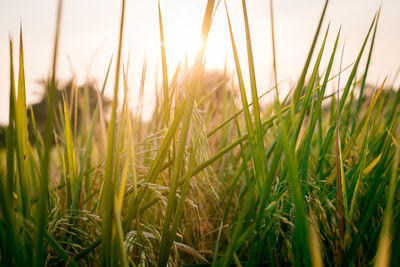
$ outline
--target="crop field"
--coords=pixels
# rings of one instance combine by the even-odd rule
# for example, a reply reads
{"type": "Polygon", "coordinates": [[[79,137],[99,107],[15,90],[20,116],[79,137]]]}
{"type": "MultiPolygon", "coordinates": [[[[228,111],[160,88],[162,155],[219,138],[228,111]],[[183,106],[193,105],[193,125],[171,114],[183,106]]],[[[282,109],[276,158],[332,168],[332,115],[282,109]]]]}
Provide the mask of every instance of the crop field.
{"type": "Polygon", "coordinates": [[[142,120],[143,98],[146,76],[146,61],[141,71],[142,79],[137,105],[133,108],[129,103],[128,76],[123,51],[125,12],[125,0],[121,1],[119,37],[114,55],[104,69],[108,71],[98,88],[90,83],[80,86],[73,81],[64,87],[58,78],[57,65],[63,6],[61,0],[58,4],[50,73],[44,85],[47,94],[41,109],[27,105],[25,79],[23,28],[17,42],[10,39],[10,66],[9,123],[1,132],[4,139],[0,152],[0,266],[299,266],[397,266],[400,262],[400,212],[399,175],[400,129],[398,120],[400,115],[400,91],[382,77],[376,87],[367,82],[381,10],[371,19],[358,53],[349,66],[342,64],[344,47],[340,46],[341,31],[335,32],[323,24],[328,5],[328,0],[316,18],[314,34],[300,75],[289,90],[284,92],[277,78],[273,14],[271,1],[271,39],[273,46],[273,87],[261,92],[257,85],[248,14],[245,0],[241,0],[246,39],[235,39],[235,30],[231,25],[228,1],[207,0],[200,34],[202,42],[192,66],[185,64],[169,70],[164,42],[163,11],[158,2],[158,10],[161,62],[161,78],[154,100],[156,104],[150,119],[142,120]],[[223,10],[227,20],[231,46],[227,52],[234,60],[235,72],[223,71],[212,74],[205,67],[205,52],[208,35],[217,9],[223,10]],[[246,61],[239,61],[237,45],[241,41],[246,47],[246,61]],[[114,89],[112,99],[105,97],[104,90],[109,84],[114,89]],[[334,36],[334,43],[328,45],[328,36],[334,36]],[[250,77],[248,85],[243,76],[250,77]]]}

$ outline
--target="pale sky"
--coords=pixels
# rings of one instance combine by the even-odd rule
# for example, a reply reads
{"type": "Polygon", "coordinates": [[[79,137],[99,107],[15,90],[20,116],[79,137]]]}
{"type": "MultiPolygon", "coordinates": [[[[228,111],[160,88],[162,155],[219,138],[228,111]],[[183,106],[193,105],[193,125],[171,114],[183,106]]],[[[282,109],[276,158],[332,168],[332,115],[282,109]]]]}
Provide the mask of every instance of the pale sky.
{"type": "MultiPolygon", "coordinates": [[[[62,19],[58,69],[58,77],[65,81],[74,73],[81,85],[86,78],[96,79],[100,87],[105,74],[110,57],[116,53],[121,4],[114,0],[65,0],[62,19]]],[[[36,82],[48,75],[51,62],[57,0],[1,0],[0,5],[0,125],[8,122],[9,66],[9,52],[8,41],[10,35],[15,43],[14,64],[17,68],[18,35],[20,21],[23,28],[26,78],[28,104],[37,101],[41,94],[41,88],[36,82]]],[[[385,76],[393,77],[400,65],[400,0],[330,0],[322,31],[324,32],[330,20],[331,26],[326,53],[321,70],[325,68],[338,28],[342,26],[341,47],[345,39],[344,66],[355,60],[374,15],[381,3],[382,9],[369,75],[369,82],[375,84],[382,81],[385,76]]],[[[277,55],[278,79],[288,83],[296,80],[303,66],[325,1],[318,0],[282,0],[274,2],[274,9],[277,55]]],[[[153,107],[155,76],[156,65],[160,58],[157,0],[127,0],[124,38],[123,59],[126,64],[130,53],[131,65],[129,71],[130,98],[134,103],[138,94],[140,82],[141,67],[145,56],[149,59],[145,91],[145,113],[149,115],[153,107]]],[[[191,62],[198,43],[202,19],[207,0],[161,0],[161,5],[165,31],[167,57],[170,79],[179,60],[183,59],[186,51],[191,62]]],[[[248,0],[247,4],[254,52],[258,90],[263,93],[270,85],[272,58],[270,33],[269,0],[248,0]]],[[[207,57],[206,66],[215,69],[222,68],[227,57],[229,71],[233,71],[234,67],[225,10],[221,3],[214,19],[207,45],[207,57]]],[[[227,0],[243,71],[247,71],[247,63],[241,0],[227,0]]],[[[112,91],[109,85],[108,94],[112,91]]]]}

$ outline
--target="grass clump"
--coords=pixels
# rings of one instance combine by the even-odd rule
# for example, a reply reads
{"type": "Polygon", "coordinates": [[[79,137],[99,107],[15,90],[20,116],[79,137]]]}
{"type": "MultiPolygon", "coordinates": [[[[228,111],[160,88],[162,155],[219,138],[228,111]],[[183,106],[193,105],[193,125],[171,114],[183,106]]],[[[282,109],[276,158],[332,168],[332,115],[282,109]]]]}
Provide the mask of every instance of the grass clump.
{"type": "MultiPolygon", "coordinates": [[[[34,108],[29,113],[33,131],[29,131],[25,95],[25,76],[22,31],[20,35],[18,79],[14,81],[13,44],[10,40],[10,99],[9,124],[5,131],[5,148],[1,151],[0,174],[0,261],[2,265],[13,266],[33,265],[171,266],[201,264],[218,266],[291,265],[301,266],[342,265],[367,265],[388,266],[400,261],[397,252],[400,248],[399,163],[399,130],[398,126],[400,91],[385,86],[385,80],[376,88],[366,84],[380,12],[373,19],[354,63],[336,73],[331,70],[338,61],[339,30],[331,52],[326,49],[327,36],[331,34],[329,26],[324,29],[323,22],[328,4],[326,0],[302,73],[297,82],[286,95],[279,95],[275,57],[274,28],[272,34],[274,61],[274,87],[260,96],[257,88],[246,0],[242,1],[250,82],[249,89],[245,86],[227,3],[224,4],[236,70],[234,77],[230,77],[226,69],[212,80],[204,66],[206,42],[219,1],[208,0],[201,29],[202,43],[192,68],[178,66],[170,82],[162,21],[162,8],[158,5],[162,66],[162,91],[150,120],[143,122],[141,100],[133,114],[128,105],[127,70],[122,59],[125,0],[123,0],[118,48],[115,61],[115,78],[110,120],[106,121],[102,102],[111,66],[111,60],[94,109],[88,108],[89,99],[72,83],[71,90],[57,98],[56,66],[62,4],[59,0],[52,70],[46,89],[47,118],[44,132],[38,131],[34,108]],[[344,87],[330,92],[326,88],[348,68],[352,68],[344,87]],[[264,106],[260,104],[260,99],[273,91],[276,101],[264,106]],[[320,66],[324,57],[329,58],[327,66],[320,66]],[[117,95],[123,88],[124,96],[120,102],[117,95]],[[367,55],[367,62],[363,69],[361,59],[367,55]],[[247,97],[246,90],[251,91],[251,102],[247,97]],[[362,73],[361,79],[356,79],[356,73],[362,73]]],[[[144,61],[140,89],[140,99],[145,87],[147,65],[144,61]]]]}

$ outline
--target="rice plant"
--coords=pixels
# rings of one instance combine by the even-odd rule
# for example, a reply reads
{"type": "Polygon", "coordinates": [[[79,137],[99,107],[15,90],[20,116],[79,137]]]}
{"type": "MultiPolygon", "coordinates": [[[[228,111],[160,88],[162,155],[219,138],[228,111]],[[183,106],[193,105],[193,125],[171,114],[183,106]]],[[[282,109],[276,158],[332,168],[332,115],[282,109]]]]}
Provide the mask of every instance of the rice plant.
{"type": "Polygon", "coordinates": [[[334,32],[323,24],[329,1],[324,3],[301,75],[286,94],[279,91],[272,5],[270,1],[274,81],[272,87],[261,94],[257,87],[249,17],[245,0],[241,0],[246,40],[235,39],[235,29],[231,23],[228,2],[208,0],[199,32],[202,42],[192,67],[168,69],[162,7],[158,5],[162,83],[155,98],[157,103],[149,120],[142,119],[147,63],[143,63],[139,100],[136,109],[131,110],[128,97],[128,71],[123,56],[125,0],[121,4],[121,15],[116,54],[104,68],[107,72],[95,98],[89,95],[87,86],[80,87],[72,80],[70,88],[57,97],[60,87],[57,74],[59,38],[62,33],[62,0],[58,4],[51,73],[46,84],[46,121],[44,127],[38,127],[37,110],[26,105],[24,54],[22,26],[19,37],[19,47],[10,39],[10,93],[9,123],[5,130],[5,145],[0,152],[0,263],[5,266],[98,266],[277,266],[284,265],[307,266],[337,265],[350,266],[395,266],[400,260],[400,227],[399,160],[400,138],[399,117],[400,89],[388,86],[384,78],[377,87],[366,84],[379,20],[379,9],[371,22],[359,51],[350,67],[342,65],[341,31],[334,32]],[[211,80],[205,67],[207,40],[217,8],[225,12],[235,70],[231,75],[226,69],[211,80]],[[111,81],[114,89],[109,119],[104,104],[104,90],[111,81]],[[246,44],[247,62],[239,62],[238,41],[246,44]],[[245,85],[242,64],[248,64],[250,86],[245,85]],[[328,51],[326,43],[330,35],[335,37],[332,49],[328,51]],[[18,66],[12,65],[16,47],[18,47],[18,66]],[[260,104],[265,95],[275,100],[266,104],[260,104]],[[115,70],[115,81],[108,80],[109,73],[115,70]],[[336,73],[333,66],[341,66],[336,73]]]}

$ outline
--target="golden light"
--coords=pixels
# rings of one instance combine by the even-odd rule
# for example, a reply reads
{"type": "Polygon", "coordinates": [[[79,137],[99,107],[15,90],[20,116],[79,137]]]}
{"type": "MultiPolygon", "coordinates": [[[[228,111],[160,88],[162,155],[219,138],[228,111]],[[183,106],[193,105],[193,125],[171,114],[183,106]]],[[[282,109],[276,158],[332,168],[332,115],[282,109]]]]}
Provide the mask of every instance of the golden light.
{"type": "Polygon", "coordinates": [[[178,62],[184,62],[186,55],[190,66],[193,62],[199,49],[201,48],[202,42],[199,32],[191,30],[191,25],[181,25],[180,27],[181,31],[171,31],[166,35],[165,40],[166,51],[167,57],[167,61],[169,66],[177,66],[178,62]]]}

